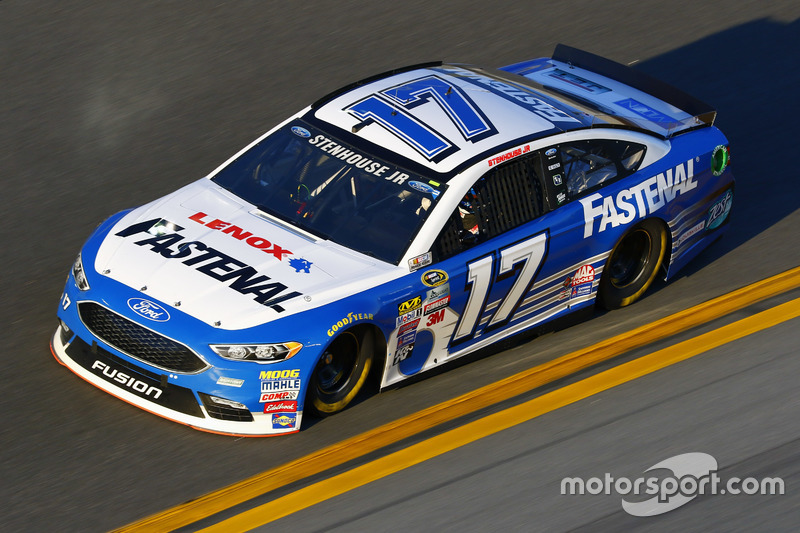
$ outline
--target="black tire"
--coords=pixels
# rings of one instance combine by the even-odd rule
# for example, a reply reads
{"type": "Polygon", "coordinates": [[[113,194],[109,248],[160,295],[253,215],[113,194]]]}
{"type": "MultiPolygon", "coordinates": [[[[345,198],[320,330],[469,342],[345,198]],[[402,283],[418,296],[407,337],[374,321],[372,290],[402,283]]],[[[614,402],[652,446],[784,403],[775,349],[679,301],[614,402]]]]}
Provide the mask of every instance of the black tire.
{"type": "Polygon", "coordinates": [[[598,290],[598,304],[610,310],[630,305],[640,298],[653,282],[663,262],[667,247],[667,235],[664,225],[660,221],[651,219],[639,223],[626,233],[614,247],[604,267],[598,290]]]}
{"type": "Polygon", "coordinates": [[[318,362],[311,377],[305,405],[305,409],[313,415],[320,417],[330,416],[344,409],[355,397],[362,388],[369,374],[372,364],[372,331],[364,330],[360,335],[350,331],[343,332],[329,345],[318,362]]]}

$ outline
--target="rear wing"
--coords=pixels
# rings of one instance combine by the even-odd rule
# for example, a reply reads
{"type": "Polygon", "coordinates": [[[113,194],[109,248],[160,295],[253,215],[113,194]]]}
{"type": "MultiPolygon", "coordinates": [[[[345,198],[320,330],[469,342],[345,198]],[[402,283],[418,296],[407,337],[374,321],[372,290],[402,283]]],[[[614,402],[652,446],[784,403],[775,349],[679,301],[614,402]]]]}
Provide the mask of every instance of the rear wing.
{"type": "Polygon", "coordinates": [[[586,109],[581,109],[602,122],[606,118],[626,121],[642,129],[666,138],[695,129],[713,125],[716,115],[716,110],[704,102],[658,79],[611,60],[560,43],[554,50],[552,59],[542,58],[501,68],[505,71],[521,75],[540,85],[545,89],[566,97],[565,103],[579,102],[585,104],[586,109]]]}

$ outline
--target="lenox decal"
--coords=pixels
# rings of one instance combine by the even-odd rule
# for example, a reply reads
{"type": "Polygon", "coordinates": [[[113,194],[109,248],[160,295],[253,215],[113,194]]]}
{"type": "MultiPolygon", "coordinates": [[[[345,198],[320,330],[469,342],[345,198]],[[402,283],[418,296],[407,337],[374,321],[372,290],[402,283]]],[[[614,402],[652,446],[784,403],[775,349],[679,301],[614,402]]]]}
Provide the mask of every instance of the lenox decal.
{"type": "Polygon", "coordinates": [[[693,171],[694,159],[689,159],[686,163],[677,165],[674,169],[669,169],[652,177],[633,187],[618,192],[616,197],[606,196],[596,193],[579,200],[583,207],[585,222],[584,238],[592,236],[595,228],[595,219],[600,218],[600,222],[597,231],[602,233],[609,225],[616,227],[622,224],[626,224],[653,213],[671,201],[679,194],[684,194],[697,187],[693,171]]]}
{"type": "Polygon", "coordinates": [[[169,259],[180,259],[182,263],[220,282],[229,282],[230,288],[244,295],[255,295],[255,301],[278,312],[283,312],[284,308],[280,304],[303,294],[296,291],[289,292],[287,286],[282,283],[273,281],[268,276],[259,274],[256,269],[199,241],[180,242],[185,238],[177,232],[153,236],[147,231],[160,222],[160,218],[134,224],[115,234],[121,237],[128,237],[142,233],[149,234],[149,238],[134,242],[137,246],[148,247],[151,251],[169,259]]]}
{"type": "Polygon", "coordinates": [[[202,212],[198,212],[188,218],[211,229],[218,230],[238,240],[243,240],[249,245],[272,255],[281,261],[284,255],[290,255],[292,252],[272,243],[263,237],[255,236],[250,232],[246,231],[239,227],[218,219],[207,221],[205,219],[208,215],[202,212]]]}
{"type": "Polygon", "coordinates": [[[131,310],[143,317],[158,322],[167,322],[170,318],[170,314],[165,308],[151,301],[140,298],[132,298],[127,301],[127,304],[131,310]]]}

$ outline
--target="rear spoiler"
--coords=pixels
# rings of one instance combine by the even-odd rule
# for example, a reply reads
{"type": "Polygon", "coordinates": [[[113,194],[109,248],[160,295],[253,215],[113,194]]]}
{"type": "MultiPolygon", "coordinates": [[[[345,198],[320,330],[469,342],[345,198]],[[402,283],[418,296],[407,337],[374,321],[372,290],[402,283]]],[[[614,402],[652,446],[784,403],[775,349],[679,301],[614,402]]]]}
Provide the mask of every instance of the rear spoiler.
{"type": "Polygon", "coordinates": [[[658,79],[619,63],[585,51],[558,43],[553,53],[552,59],[604,76],[649,94],[694,116],[696,121],[705,125],[713,125],[716,115],[716,110],[704,102],[658,79]]]}

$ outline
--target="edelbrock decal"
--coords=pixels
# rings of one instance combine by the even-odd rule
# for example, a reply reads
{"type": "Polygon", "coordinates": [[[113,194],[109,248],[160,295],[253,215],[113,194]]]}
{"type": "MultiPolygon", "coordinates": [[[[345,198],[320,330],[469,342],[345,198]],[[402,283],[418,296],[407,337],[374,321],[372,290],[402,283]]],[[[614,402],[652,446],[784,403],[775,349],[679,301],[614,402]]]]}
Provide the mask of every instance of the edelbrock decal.
{"type": "Polygon", "coordinates": [[[151,251],[169,259],[180,259],[182,263],[220,282],[230,282],[228,287],[244,295],[254,294],[255,301],[280,313],[285,309],[279,304],[302,295],[299,291],[287,292],[288,287],[282,283],[273,281],[269,276],[259,274],[256,269],[199,241],[180,242],[185,238],[177,232],[152,237],[147,231],[160,220],[159,218],[134,224],[116,233],[116,236],[124,238],[143,233],[151,237],[134,242],[137,246],[148,247],[151,251]]]}
{"type": "Polygon", "coordinates": [[[151,301],[141,298],[130,298],[127,302],[128,307],[139,315],[150,320],[158,322],[167,322],[170,318],[170,314],[165,308],[151,301]]]}

